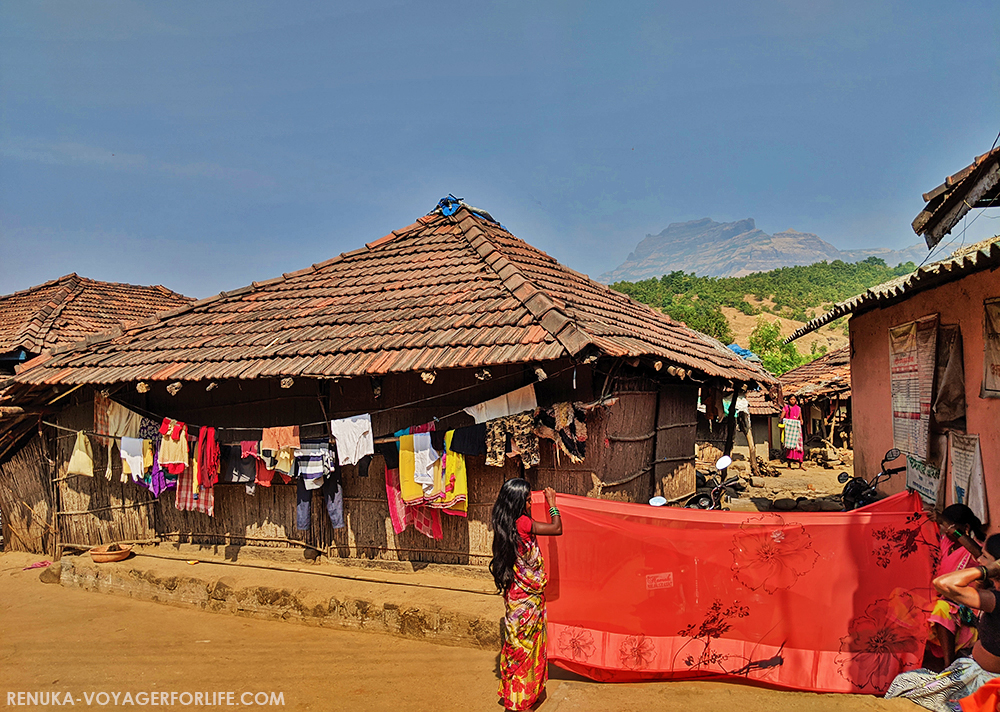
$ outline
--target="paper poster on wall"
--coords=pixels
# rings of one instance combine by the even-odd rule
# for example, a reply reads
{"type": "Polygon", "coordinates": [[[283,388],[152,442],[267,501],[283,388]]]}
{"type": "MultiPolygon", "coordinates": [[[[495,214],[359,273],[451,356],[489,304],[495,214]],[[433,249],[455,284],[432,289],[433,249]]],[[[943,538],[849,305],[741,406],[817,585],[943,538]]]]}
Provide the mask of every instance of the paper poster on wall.
{"type": "Polygon", "coordinates": [[[907,488],[917,492],[926,505],[932,509],[936,508],[938,498],[940,479],[940,470],[921,461],[911,456],[906,456],[906,482],[907,488]]]}
{"type": "Polygon", "coordinates": [[[949,434],[949,470],[952,479],[954,503],[966,504],[984,524],[989,522],[989,516],[979,436],[975,434],[961,434],[953,432],[949,434]]]}
{"type": "Polygon", "coordinates": [[[894,327],[889,330],[890,340],[890,379],[892,402],[893,444],[903,452],[924,461],[928,458],[930,416],[934,393],[934,381],[938,315],[933,315],[916,321],[894,327]]]}
{"type": "Polygon", "coordinates": [[[981,398],[1000,398],[1000,299],[984,303],[984,371],[981,392],[981,398]]]}

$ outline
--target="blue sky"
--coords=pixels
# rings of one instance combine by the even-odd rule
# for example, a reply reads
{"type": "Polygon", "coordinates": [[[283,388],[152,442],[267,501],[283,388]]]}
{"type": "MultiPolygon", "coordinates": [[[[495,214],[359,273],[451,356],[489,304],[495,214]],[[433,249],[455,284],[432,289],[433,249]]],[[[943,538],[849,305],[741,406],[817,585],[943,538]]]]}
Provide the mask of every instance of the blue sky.
{"type": "MultiPolygon", "coordinates": [[[[791,228],[815,233],[839,247],[905,246],[919,241],[908,225],[923,205],[919,196],[990,148],[1000,128],[1000,16],[993,1],[962,2],[945,12],[940,3],[768,0],[756,2],[456,3],[155,2],[149,1],[0,2],[0,294],[73,272],[104,280],[160,284],[199,298],[322,261],[413,222],[451,192],[490,212],[514,233],[579,271],[597,275],[620,264],[640,239],[673,223],[707,216],[723,222],[752,216],[767,233],[791,228]]],[[[1000,232],[994,209],[967,229],[966,243],[1000,232]]]]}

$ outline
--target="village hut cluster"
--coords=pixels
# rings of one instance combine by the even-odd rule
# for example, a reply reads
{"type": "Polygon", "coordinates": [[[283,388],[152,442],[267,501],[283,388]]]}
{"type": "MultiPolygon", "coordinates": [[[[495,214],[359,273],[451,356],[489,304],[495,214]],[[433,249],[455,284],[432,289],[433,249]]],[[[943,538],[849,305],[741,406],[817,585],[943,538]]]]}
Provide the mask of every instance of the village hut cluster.
{"type": "Polygon", "coordinates": [[[490,509],[506,478],[524,474],[538,488],[552,485],[560,493],[646,503],[654,495],[676,501],[694,493],[698,389],[774,389],[776,381],[764,371],[712,339],[559,264],[510,233],[487,213],[450,198],[408,227],[320,264],[153,315],[143,322],[50,350],[18,367],[18,375],[4,382],[4,404],[15,409],[20,429],[0,438],[0,447],[17,453],[0,462],[0,508],[9,548],[58,554],[68,547],[87,547],[111,542],[187,542],[208,545],[255,545],[312,549],[336,557],[484,565],[491,554],[490,509]],[[156,492],[133,430],[138,421],[154,441],[150,423],[173,435],[183,424],[195,454],[210,437],[222,448],[219,481],[195,499],[185,490],[183,509],[177,508],[179,488],[156,492]],[[274,429],[295,427],[300,449],[324,453],[321,468],[328,483],[306,492],[276,476],[265,486],[254,473],[245,478],[247,458],[262,461],[265,442],[292,434],[274,429]],[[393,484],[419,473],[427,441],[449,463],[426,475],[445,479],[423,486],[426,502],[402,501],[393,484]],[[340,428],[347,418],[368,419],[359,461],[342,455],[357,443],[340,428]],[[425,488],[464,484],[454,478],[460,463],[466,492],[449,496],[425,488]],[[93,475],[70,466],[75,452],[88,449],[93,475]]]}

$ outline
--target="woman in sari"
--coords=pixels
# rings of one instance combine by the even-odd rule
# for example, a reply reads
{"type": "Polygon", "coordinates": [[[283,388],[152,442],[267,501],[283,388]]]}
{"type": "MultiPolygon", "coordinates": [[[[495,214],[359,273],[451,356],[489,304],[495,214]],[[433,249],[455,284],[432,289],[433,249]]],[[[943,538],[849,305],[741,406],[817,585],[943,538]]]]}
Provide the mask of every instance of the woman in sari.
{"type": "Polygon", "coordinates": [[[529,709],[544,692],[547,676],[545,587],[547,580],[544,564],[536,539],[538,535],[557,536],[562,533],[561,517],[555,503],[555,491],[546,487],[544,494],[549,507],[550,522],[535,522],[530,517],[530,485],[525,479],[515,478],[505,482],[492,511],[493,538],[493,557],[489,567],[499,592],[504,596],[506,612],[503,622],[503,641],[500,658],[501,679],[498,694],[506,710],[517,711],[529,709]]]}
{"type": "Polygon", "coordinates": [[[970,658],[959,657],[940,673],[924,668],[901,673],[895,677],[886,694],[886,698],[905,697],[919,705],[936,712],[953,712],[960,709],[959,700],[975,693],[980,687],[1000,676],[1000,608],[993,585],[994,581],[1000,580],[1000,535],[995,534],[986,539],[984,552],[978,561],[979,565],[935,577],[933,584],[938,593],[952,602],[980,611],[977,627],[978,639],[973,646],[970,658]]]}
{"type": "Polygon", "coordinates": [[[800,470],[804,459],[803,430],[801,409],[798,404],[796,395],[791,395],[782,411],[781,426],[783,432],[782,443],[789,469],[791,469],[793,463],[797,462],[800,470]]]}
{"type": "MultiPolygon", "coordinates": [[[[928,620],[930,627],[929,640],[932,654],[943,659],[945,668],[952,664],[957,653],[971,647],[977,639],[976,626],[976,617],[969,608],[958,605],[942,597],[938,599],[928,620]]],[[[963,504],[954,504],[945,508],[939,517],[941,530],[940,543],[940,559],[937,570],[937,577],[969,567],[974,554],[959,541],[964,536],[979,544],[986,538],[982,523],[969,507],[963,504]]]]}

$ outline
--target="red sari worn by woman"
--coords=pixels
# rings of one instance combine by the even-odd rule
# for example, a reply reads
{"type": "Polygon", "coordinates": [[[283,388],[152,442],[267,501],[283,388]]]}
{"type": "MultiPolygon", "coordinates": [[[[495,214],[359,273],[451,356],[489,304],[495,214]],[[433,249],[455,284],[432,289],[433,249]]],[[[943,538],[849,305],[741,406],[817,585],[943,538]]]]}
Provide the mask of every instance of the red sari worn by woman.
{"type": "Polygon", "coordinates": [[[535,535],[531,532],[533,521],[523,514],[516,523],[520,541],[514,572],[514,580],[505,594],[506,614],[503,621],[504,640],[500,660],[501,682],[499,694],[506,710],[526,710],[535,702],[545,687],[547,677],[545,589],[547,578],[541,553],[535,535]]]}
{"type": "Polygon", "coordinates": [[[516,478],[505,482],[493,510],[494,540],[493,548],[494,556],[490,566],[499,590],[503,593],[506,610],[502,625],[503,641],[500,657],[501,679],[498,694],[505,710],[520,711],[529,709],[544,693],[547,677],[545,585],[547,581],[543,558],[536,539],[536,535],[560,535],[562,531],[561,519],[555,504],[555,493],[550,487],[545,490],[551,522],[535,522],[530,517],[530,487],[526,480],[516,478]]]}

